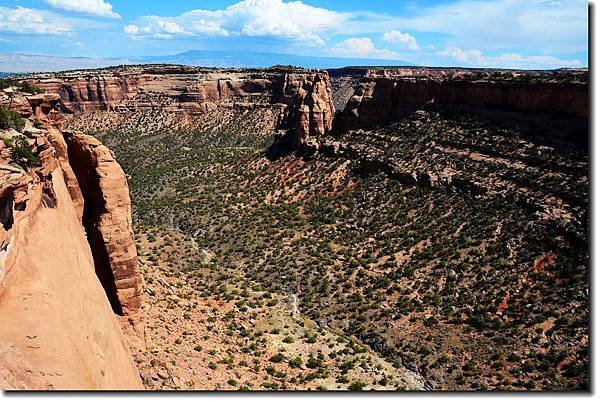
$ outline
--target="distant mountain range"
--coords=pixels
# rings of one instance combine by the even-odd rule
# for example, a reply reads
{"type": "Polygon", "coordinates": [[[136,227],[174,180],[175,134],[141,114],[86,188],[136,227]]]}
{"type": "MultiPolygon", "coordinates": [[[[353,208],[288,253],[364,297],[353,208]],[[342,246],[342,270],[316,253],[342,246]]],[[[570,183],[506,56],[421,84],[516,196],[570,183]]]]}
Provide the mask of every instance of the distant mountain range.
{"type": "Polygon", "coordinates": [[[337,68],[347,66],[376,65],[381,66],[392,65],[396,66],[401,65],[409,66],[414,64],[399,60],[393,60],[307,56],[277,53],[264,53],[245,51],[215,51],[193,50],[174,55],[137,57],[131,58],[100,58],[66,57],[4,53],[0,53],[0,71],[11,73],[40,72],[46,72],[87,68],[96,68],[129,64],[179,64],[212,67],[235,67],[239,68],[262,67],[268,67],[276,65],[291,65],[309,68],[337,68]]]}
{"type": "Polygon", "coordinates": [[[171,56],[145,57],[141,59],[146,63],[165,63],[206,66],[223,67],[238,67],[242,68],[257,67],[268,67],[276,65],[290,65],[309,68],[338,68],[353,65],[353,66],[368,65],[414,65],[400,60],[391,60],[356,58],[348,58],[313,56],[307,56],[291,54],[273,53],[264,53],[245,51],[238,51],[234,52],[226,51],[203,51],[193,50],[171,56]]]}

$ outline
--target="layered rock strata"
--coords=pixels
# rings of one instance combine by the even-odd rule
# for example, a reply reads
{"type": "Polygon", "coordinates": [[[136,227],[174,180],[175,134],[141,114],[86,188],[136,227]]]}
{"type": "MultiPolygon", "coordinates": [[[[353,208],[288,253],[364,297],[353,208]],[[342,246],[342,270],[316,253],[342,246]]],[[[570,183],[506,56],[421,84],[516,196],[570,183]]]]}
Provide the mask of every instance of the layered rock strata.
{"type": "MultiPolygon", "coordinates": [[[[336,117],[336,129],[343,131],[362,128],[367,129],[384,125],[389,122],[397,120],[418,109],[440,109],[472,113],[483,113],[492,118],[494,113],[506,121],[518,118],[522,120],[537,116],[535,120],[540,121],[540,115],[547,115],[546,120],[568,119],[579,128],[586,126],[589,104],[587,70],[521,71],[418,68],[390,68],[386,69],[363,69],[364,74],[344,108],[343,112],[336,117]]],[[[357,68],[346,71],[337,69],[332,72],[338,79],[357,76],[357,68]]]]}
{"type": "Polygon", "coordinates": [[[335,110],[332,98],[331,84],[327,73],[301,69],[282,69],[276,68],[259,70],[247,69],[214,69],[180,66],[162,66],[129,67],[51,74],[41,74],[30,77],[28,81],[51,93],[57,93],[60,97],[60,110],[68,114],[95,110],[111,110],[125,113],[137,110],[159,109],[179,113],[202,115],[217,108],[248,107],[274,107],[280,109],[278,127],[282,130],[290,130],[295,132],[294,142],[305,143],[308,137],[321,135],[331,129],[335,110]]]}
{"type": "MultiPolygon", "coordinates": [[[[56,162],[60,165],[65,181],[79,220],[83,224],[92,248],[97,273],[115,312],[122,315],[134,314],[141,306],[141,278],[137,264],[137,254],[134,243],[131,219],[131,204],[127,182],[124,174],[111,151],[94,138],[80,133],[62,132],[50,124],[46,123],[43,138],[54,151],[56,162]]],[[[22,116],[34,121],[38,124],[48,121],[47,115],[52,113],[60,104],[60,97],[55,94],[47,93],[35,95],[27,95],[15,91],[11,97],[0,101],[18,111],[22,116]]],[[[30,133],[40,132],[38,128],[28,127],[30,133]]]]}
{"type": "Polygon", "coordinates": [[[283,79],[282,88],[275,93],[281,95],[280,102],[286,105],[280,118],[280,127],[291,129],[292,140],[295,147],[299,147],[306,143],[310,136],[319,137],[325,134],[331,130],[335,113],[335,106],[333,101],[331,85],[328,74],[324,73],[294,75],[286,74],[283,79]]]}

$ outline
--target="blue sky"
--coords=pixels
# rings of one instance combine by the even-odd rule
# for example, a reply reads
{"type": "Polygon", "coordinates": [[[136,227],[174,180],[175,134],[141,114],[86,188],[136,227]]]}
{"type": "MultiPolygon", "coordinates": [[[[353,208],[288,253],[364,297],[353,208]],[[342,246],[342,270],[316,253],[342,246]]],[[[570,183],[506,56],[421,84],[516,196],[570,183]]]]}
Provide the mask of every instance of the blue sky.
{"type": "Polygon", "coordinates": [[[405,1],[375,0],[308,0],[296,1],[274,0],[133,1],[129,0],[0,0],[0,53],[40,54],[57,56],[114,57],[132,57],[175,54],[189,50],[245,50],[319,56],[401,60],[423,65],[522,68],[586,67],[588,63],[588,13],[586,0],[412,0],[405,1]]]}

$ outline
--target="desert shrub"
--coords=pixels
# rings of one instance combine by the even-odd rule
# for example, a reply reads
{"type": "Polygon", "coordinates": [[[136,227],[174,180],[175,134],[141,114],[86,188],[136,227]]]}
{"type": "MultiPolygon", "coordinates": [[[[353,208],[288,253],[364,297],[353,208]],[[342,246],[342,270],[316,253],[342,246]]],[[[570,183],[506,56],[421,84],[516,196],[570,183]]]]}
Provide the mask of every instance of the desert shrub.
{"type": "Polygon", "coordinates": [[[366,384],[360,381],[356,381],[352,383],[351,383],[348,389],[351,391],[361,391],[366,385],[366,384]]]}
{"type": "Polygon", "coordinates": [[[20,90],[27,93],[36,94],[43,93],[44,90],[30,83],[25,81],[21,82],[9,77],[0,78],[0,89],[4,89],[10,87],[15,87],[20,90]]]}
{"type": "Polygon", "coordinates": [[[36,167],[39,163],[39,158],[33,153],[25,136],[19,136],[11,139],[4,140],[6,146],[8,146],[11,150],[11,156],[14,162],[15,162],[26,168],[31,167],[36,167]]]}
{"type": "Polygon", "coordinates": [[[285,356],[281,353],[279,353],[273,356],[268,360],[271,362],[278,363],[282,362],[285,358],[285,356]]]}
{"type": "Polygon", "coordinates": [[[19,131],[23,129],[24,125],[24,121],[18,113],[0,105],[0,129],[6,129],[13,128],[19,131]]]}
{"type": "Polygon", "coordinates": [[[36,94],[44,93],[45,91],[42,89],[28,82],[24,81],[18,85],[18,88],[25,92],[29,93],[36,94]]]}
{"type": "Polygon", "coordinates": [[[302,359],[300,357],[296,357],[294,358],[289,360],[288,363],[291,367],[301,367],[303,363],[302,359]]]}
{"type": "Polygon", "coordinates": [[[4,89],[13,86],[17,86],[18,84],[18,82],[12,78],[8,77],[3,77],[5,78],[0,78],[0,89],[4,89]]]}

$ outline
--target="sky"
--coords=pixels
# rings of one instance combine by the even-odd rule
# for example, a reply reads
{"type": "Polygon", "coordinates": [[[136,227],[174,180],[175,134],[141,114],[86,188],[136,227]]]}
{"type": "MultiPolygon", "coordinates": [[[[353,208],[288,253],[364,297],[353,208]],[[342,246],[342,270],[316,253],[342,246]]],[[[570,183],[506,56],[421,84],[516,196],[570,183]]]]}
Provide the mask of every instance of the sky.
{"type": "Polygon", "coordinates": [[[117,58],[170,55],[192,50],[212,50],[269,52],[332,57],[399,60],[419,65],[545,69],[564,67],[588,67],[588,5],[586,0],[413,0],[401,1],[379,0],[305,0],[297,1],[275,0],[134,0],[0,0],[0,53],[12,53],[75,57],[117,58]]]}

